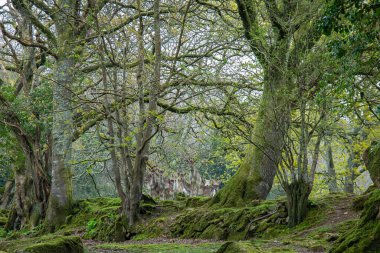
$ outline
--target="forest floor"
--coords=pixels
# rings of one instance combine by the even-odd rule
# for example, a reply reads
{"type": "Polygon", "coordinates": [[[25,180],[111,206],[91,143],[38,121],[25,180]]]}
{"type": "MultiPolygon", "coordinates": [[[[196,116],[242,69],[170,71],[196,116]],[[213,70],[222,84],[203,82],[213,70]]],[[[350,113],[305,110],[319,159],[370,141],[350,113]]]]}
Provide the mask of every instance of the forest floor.
{"type": "MultiPolygon", "coordinates": [[[[299,229],[290,229],[279,235],[272,238],[260,238],[243,241],[239,241],[239,243],[247,246],[247,252],[274,252],[298,252],[302,253],[311,252],[327,252],[333,242],[337,239],[344,228],[357,219],[360,214],[352,209],[354,195],[345,195],[344,197],[340,196],[330,199],[330,205],[323,208],[327,209],[320,212],[320,217],[310,217],[318,221],[305,224],[301,224],[299,229]]],[[[219,240],[179,239],[162,237],[154,238],[136,241],[132,240],[120,243],[105,243],[100,241],[88,240],[83,240],[88,252],[93,253],[138,253],[142,252],[151,253],[165,252],[170,253],[197,253],[216,252],[225,241],[219,240]]],[[[317,210],[313,215],[319,215],[317,210]]]]}
{"type": "MultiPolygon", "coordinates": [[[[355,195],[332,194],[313,199],[308,216],[304,222],[294,228],[288,228],[283,222],[285,218],[280,219],[269,215],[278,211],[278,206],[284,205],[284,199],[265,201],[256,207],[214,209],[202,206],[206,199],[198,198],[190,201],[186,199],[179,201],[164,201],[157,203],[151,211],[144,215],[144,220],[130,240],[122,242],[111,242],[108,236],[114,232],[113,226],[119,205],[119,200],[106,198],[82,201],[77,207],[77,211],[68,220],[68,224],[54,235],[64,236],[73,235],[81,237],[86,253],[207,253],[216,252],[226,241],[233,241],[245,252],[249,253],[254,252],[327,252],[342,233],[352,226],[360,215],[352,208],[355,195]],[[254,226],[254,234],[247,234],[252,224],[252,220],[259,220],[254,226]],[[224,230],[229,230],[228,236],[224,230]],[[188,221],[188,224],[181,224],[188,221]]],[[[36,236],[31,232],[24,231],[20,234],[4,235],[0,242],[0,251],[12,252],[24,243],[28,243],[36,236]]],[[[149,204],[145,208],[152,208],[149,204]]]]}

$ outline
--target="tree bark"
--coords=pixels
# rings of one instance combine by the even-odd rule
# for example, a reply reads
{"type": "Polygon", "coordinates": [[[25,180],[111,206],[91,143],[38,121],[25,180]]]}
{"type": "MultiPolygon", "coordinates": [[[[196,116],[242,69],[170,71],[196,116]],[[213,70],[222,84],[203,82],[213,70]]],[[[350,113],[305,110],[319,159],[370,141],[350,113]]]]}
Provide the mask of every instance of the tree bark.
{"type": "Polygon", "coordinates": [[[285,97],[283,92],[286,86],[280,74],[276,71],[271,71],[270,76],[266,78],[263,96],[255,126],[253,138],[254,145],[249,147],[242,164],[238,171],[230,180],[223,189],[220,190],[213,199],[213,203],[224,206],[239,206],[244,205],[255,199],[265,199],[271,190],[278,165],[281,160],[281,154],[284,144],[284,136],[288,130],[290,117],[290,101],[285,97]]]}
{"type": "MultiPolygon", "coordinates": [[[[34,129],[34,136],[27,135],[21,124],[17,114],[10,110],[5,116],[5,121],[10,127],[16,137],[25,157],[24,164],[20,167],[14,167],[15,179],[15,186],[14,203],[12,207],[13,211],[12,211],[7,224],[7,229],[31,228],[37,225],[45,216],[47,201],[50,191],[50,183],[46,166],[44,166],[41,159],[42,157],[42,153],[40,145],[40,130],[38,127],[34,129]]],[[[0,103],[6,107],[10,107],[9,103],[4,98],[0,96],[0,103]]]]}
{"type": "Polygon", "coordinates": [[[10,180],[6,182],[4,186],[4,191],[2,197],[1,196],[0,207],[1,209],[5,209],[9,207],[13,198],[14,192],[14,181],[10,180]]]}
{"type": "Polygon", "coordinates": [[[334,165],[332,149],[331,144],[329,141],[327,144],[326,160],[326,164],[328,177],[328,182],[329,192],[331,193],[335,193],[339,191],[338,188],[336,176],[335,166],[334,165]]]}
{"type": "Polygon", "coordinates": [[[70,86],[73,80],[73,76],[74,60],[64,54],[61,58],[57,60],[56,77],[56,82],[53,88],[53,106],[54,110],[53,121],[53,128],[52,133],[53,137],[52,158],[52,184],[47,217],[48,224],[52,230],[53,229],[64,223],[67,212],[72,202],[72,189],[70,163],[72,142],[71,138],[73,129],[72,126],[72,109],[71,104],[72,94],[68,87],[70,86]]]}
{"type": "Polygon", "coordinates": [[[63,224],[70,208],[72,203],[72,178],[70,161],[71,157],[73,129],[72,99],[73,95],[71,89],[75,74],[75,64],[79,51],[73,47],[78,36],[75,32],[77,28],[76,19],[78,14],[76,11],[76,3],[72,0],[63,0],[58,3],[59,10],[54,15],[54,23],[56,28],[57,40],[57,58],[55,72],[55,81],[53,85],[53,105],[52,146],[52,184],[47,215],[47,225],[49,230],[53,230],[63,224]]]}
{"type": "Polygon", "coordinates": [[[236,0],[245,32],[245,36],[249,43],[252,51],[263,69],[264,77],[264,89],[261,103],[256,120],[252,138],[253,146],[249,147],[241,167],[223,189],[217,193],[213,200],[213,204],[228,206],[244,205],[255,199],[265,199],[271,190],[276,172],[281,159],[281,155],[284,145],[284,138],[288,131],[290,119],[290,113],[293,102],[291,96],[291,92],[296,85],[291,73],[299,66],[300,58],[313,44],[314,37],[305,44],[292,42],[294,36],[300,25],[292,24],[288,28],[277,22],[276,17],[282,17],[285,23],[296,17],[297,13],[295,6],[291,3],[284,3],[283,12],[278,8],[276,1],[267,1],[265,7],[261,10],[252,0],[236,0]],[[259,16],[263,13],[259,11],[265,11],[270,25],[265,32],[270,39],[262,38],[259,16]]]}
{"type": "Polygon", "coordinates": [[[15,188],[12,208],[14,216],[10,215],[7,225],[7,229],[17,229],[26,228],[30,229],[40,224],[45,217],[50,189],[50,185],[45,168],[37,157],[33,155],[32,150],[25,159],[25,165],[21,168],[16,168],[14,172],[15,188]]]}
{"type": "MultiPolygon", "coordinates": [[[[140,89],[140,113],[139,132],[136,136],[137,148],[136,156],[132,172],[131,188],[130,193],[130,207],[128,215],[130,225],[134,225],[139,218],[140,202],[142,197],[143,183],[149,153],[150,143],[155,133],[153,131],[156,122],[157,104],[158,95],[160,90],[161,68],[161,42],[160,19],[160,0],[155,0],[153,8],[154,10],[154,46],[155,52],[154,75],[153,80],[148,88],[149,88],[149,99],[148,112],[145,113],[145,111],[142,98],[143,98],[143,94],[140,89]]],[[[143,48],[141,48],[143,38],[140,36],[140,43],[139,51],[140,57],[143,56],[143,48]]],[[[142,27],[142,21],[140,18],[140,30],[142,27]]],[[[138,74],[142,75],[142,71],[138,74]]],[[[142,88],[141,84],[139,88],[142,88]]],[[[141,30],[139,31],[143,34],[141,30]]]]}
{"type": "Polygon", "coordinates": [[[345,175],[344,188],[344,192],[346,193],[350,193],[350,194],[354,193],[355,185],[355,181],[356,177],[355,172],[355,168],[359,167],[359,165],[356,161],[356,159],[358,155],[354,151],[350,151],[349,153],[349,157],[347,161],[348,171],[346,177],[345,175]]]}
{"type": "Polygon", "coordinates": [[[308,208],[307,209],[308,198],[311,192],[312,188],[311,184],[308,183],[301,180],[290,183],[285,190],[287,194],[287,201],[288,215],[289,219],[288,224],[289,227],[293,227],[299,224],[306,218],[307,214],[308,208]]]}

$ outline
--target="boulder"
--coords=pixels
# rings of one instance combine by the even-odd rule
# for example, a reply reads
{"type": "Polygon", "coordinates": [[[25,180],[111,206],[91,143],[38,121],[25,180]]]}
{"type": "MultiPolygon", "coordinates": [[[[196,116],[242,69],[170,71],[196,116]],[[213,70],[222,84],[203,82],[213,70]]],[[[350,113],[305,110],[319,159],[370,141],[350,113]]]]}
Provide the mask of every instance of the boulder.
{"type": "Polygon", "coordinates": [[[218,249],[219,250],[215,253],[254,253],[258,251],[248,242],[234,242],[230,241],[225,243],[218,249]]]}

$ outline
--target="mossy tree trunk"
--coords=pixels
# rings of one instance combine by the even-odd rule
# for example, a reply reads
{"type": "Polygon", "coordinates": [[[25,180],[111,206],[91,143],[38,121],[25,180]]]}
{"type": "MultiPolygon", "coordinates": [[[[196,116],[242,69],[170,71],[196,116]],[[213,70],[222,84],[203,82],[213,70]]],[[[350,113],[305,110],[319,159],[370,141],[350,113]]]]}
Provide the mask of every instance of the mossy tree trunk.
{"type": "Polygon", "coordinates": [[[312,190],[316,170],[318,162],[320,146],[321,141],[324,134],[324,125],[326,117],[326,104],[323,105],[319,119],[311,122],[307,116],[307,109],[312,110],[312,105],[307,103],[307,96],[305,96],[306,86],[302,83],[299,88],[300,106],[299,104],[300,121],[300,125],[294,126],[293,130],[298,132],[294,137],[290,135],[287,136],[286,146],[284,149],[284,160],[278,170],[278,177],[286,193],[287,198],[288,220],[288,226],[293,227],[301,223],[306,218],[307,212],[307,206],[308,198],[312,190]],[[309,167],[309,148],[310,142],[313,138],[313,131],[317,131],[316,139],[314,144],[314,148],[311,159],[312,161],[309,167]],[[298,140],[297,147],[293,144],[298,140]]]}
{"type": "Polygon", "coordinates": [[[14,177],[15,185],[12,209],[6,227],[8,230],[13,229],[32,228],[38,225],[45,217],[50,189],[50,182],[46,167],[42,162],[39,155],[35,152],[39,150],[38,148],[32,149],[24,142],[25,146],[23,147],[29,150],[22,152],[26,155],[25,160],[23,165],[14,169],[14,177]]]}
{"type": "Polygon", "coordinates": [[[55,22],[57,33],[57,57],[55,72],[55,81],[53,85],[53,116],[52,135],[53,139],[52,148],[52,184],[47,215],[47,225],[51,231],[65,222],[65,218],[72,203],[72,188],[70,164],[72,144],[73,126],[72,100],[73,96],[72,91],[72,83],[74,82],[75,54],[73,47],[75,44],[75,32],[74,34],[76,11],[75,13],[76,3],[72,0],[63,0],[58,2],[59,6],[59,10],[55,15],[54,24],[55,22]]]}
{"type": "Polygon", "coordinates": [[[244,205],[255,199],[265,199],[271,189],[278,165],[281,159],[281,152],[283,148],[285,135],[289,124],[291,101],[286,94],[288,93],[291,83],[287,75],[288,56],[290,48],[289,41],[289,37],[277,31],[275,40],[272,45],[267,45],[270,51],[265,57],[263,55],[264,49],[262,44],[258,45],[257,44],[255,31],[252,31],[255,21],[251,15],[256,15],[257,10],[252,6],[254,2],[248,1],[238,1],[240,15],[246,30],[246,36],[251,44],[251,47],[262,66],[264,71],[264,89],[261,103],[259,108],[252,139],[254,145],[248,148],[243,163],[237,172],[226,185],[222,190],[217,193],[212,203],[224,206],[231,206],[244,205]],[[257,51],[259,47],[262,51],[257,51]]]}
{"type": "MultiPolygon", "coordinates": [[[[138,218],[140,210],[140,204],[143,194],[143,185],[151,141],[157,131],[154,131],[155,127],[158,129],[156,117],[157,117],[157,101],[160,90],[161,70],[161,39],[160,16],[160,0],[154,0],[153,6],[154,14],[154,49],[155,54],[154,69],[154,75],[151,83],[148,88],[149,92],[149,102],[146,112],[144,106],[144,95],[142,83],[142,79],[139,80],[139,104],[140,112],[139,133],[136,138],[137,146],[136,156],[132,172],[129,205],[129,209],[128,216],[130,225],[134,225],[138,218]]],[[[144,56],[143,37],[139,36],[139,49],[140,61],[143,62],[144,56]]],[[[141,17],[140,22],[140,33],[143,34],[143,21],[141,17]]],[[[140,13],[141,2],[139,0],[138,7],[140,13]]],[[[142,64],[139,75],[143,74],[142,64]]]]}
{"type": "Polygon", "coordinates": [[[8,208],[9,204],[10,204],[12,199],[13,199],[14,189],[14,182],[13,180],[9,180],[5,183],[4,187],[4,191],[1,197],[0,204],[0,208],[4,209],[8,208]]]}
{"type": "Polygon", "coordinates": [[[330,142],[327,142],[326,163],[328,178],[328,182],[329,192],[331,193],[335,193],[339,191],[338,188],[337,182],[336,175],[335,167],[333,157],[332,147],[330,142]]]}
{"type": "MultiPolygon", "coordinates": [[[[14,173],[15,187],[12,211],[7,224],[7,229],[17,229],[27,227],[35,227],[45,215],[50,189],[50,182],[47,170],[48,163],[45,159],[44,163],[42,157],[46,157],[49,158],[49,150],[45,155],[40,144],[41,133],[39,127],[35,127],[33,136],[27,134],[20,122],[21,122],[16,113],[10,110],[5,116],[5,121],[10,127],[16,138],[24,156],[24,159],[21,164],[15,164],[14,173]]],[[[6,107],[10,107],[9,103],[2,97],[0,97],[0,103],[6,107]]]]}
{"type": "Polygon", "coordinates": [[[355,178],[356,180],[355,173],[355,169],[359,167],[361,165],[356,162],[358,156],[357,152],[351,151],[349,153],[349,157],[347,161],[347,165],[348,169],[346,176],[345,174],[344,183],[344,192],[349,193],[354,193],[355,187],[355,178]]]}
{"type": "Polygon", "coordinates": [[[18,218],[20,221],[21,228],[25,227],[32,228],[40,224],[40,223],[45,217],[48,204],[48,200],[50,192],[50,182],[47,173],[46,167],[44,167],[40,161],[34,157],[28,156],[25,162],[25,167],[22,169],[15,172],[15,194],[14,203],[18,218]]]}
{"type": "Polygon", "coordinates": [[[301,21],[305,17],[298,11],[299,5],[294,2],[269,0],[260,5],[251,0],[236,0],[246,37],[252,51],[263,68],[264,78],[264,89],[261,103],[255,125],[252,138],[254,145],[248,148],[243,162],[236,174],[214,198],[212,203],[225,206],[245,205],[254,199],[265,199],[271,189],[278,165],[281,160],[281,154],[284,144],[284,138],[287,133],[289,125],[291,108],[293,104],[291,92],[295,85],[295,81],[292,76],[299,66],[302,59],[313,46],[320,36],[312,13],[317,13],[319,7],[313,4],[308,6],[310,15],[308,22],[301,21]]]}
{"type": "MultiPolygon", "coordinates": [[[[219,191],[213,199],[213,203],[224,206],[240,206],[248,203],[255,199],[265,199],[271,189],[278,165],[281,158],[281,153],[283,146],[284,133],[287,131],[289,118],[289,106],[286,102],[282,94],[273,94],[271,91],[274,85],[267,84],[264,92],[263,99],[256,123],[253,139],[255,144],[248,149],[243,162],[237,173],[231,179],[224,188],[219,191]]],[[[281,90],[281,84],[277,83],[278,90],[281,90]]]]}
{"type": "Polygon", "coordinates": [[[64,223],[67,212],[72,202],[71,170],[70,169],[71,149],[72,143],[71,139],[72,131],[71,92],[68,87],[72,81],[72,68],[74,67],[73,60],[65,56],[57,60],[56,77],[57,84],[56,82],[53,89],[53,105],[54,109],[53,124],[52,170],[52,184],[47,219],[49,226],[54,227],[58,226],[64,223]]]}
{"type": "Polygon", "coordinates": [[[289,219],[288,224],[289,227],[293,227],[299,224],[306,218],[308,209],[307,206],[308,202],[308,198],[311,192],[312,188],[311,184],[301,180],[290,183],[285,189],[287,196],[287,203],[288,215],[289,219]]]}
{"type": "Polygon", "coordinates": [[[53,89],[54,103],[53,129],[52,170],[52,187],[49,202],[48,217],[47,215],[48,225],[54,227],[63,224],[67,211],[71,204],[72,200],[71,173],[70,169],[71,147],[72,116],[71,109],[71,91],[69,91],[67,86],[71,83],[72,80],[71,73],[73,65],[73,61],[66,58],[60,58],[57,63],[57,83],[53,89]]]}
{"type": "MultiPolygon", "coordinates": [[[[50,157],[50,149],[44,151],[41,143],[43,139],[49,135],[43,136],[43,131],[40,125],[36,124],[33,128],[25,129],[22,121],[19,117],[18,113],[12,110],[12,102],[8,100],[0,94],[0,105],[4,108],[8,108],[3,119],[13,133],[22,152],[23,159],[20,164],[15,157],[14,170],[14,188],[13,203],[11,209],[11,214],[6,225],[6,229],[32,228],[37,225],[43,220],[45,216],[50,189],[50,180],[48,174],[48,161],[50,157]]],[[[36,49],[31,47],[23,49],[23,54],[21,66],[19,70],[20,75],[16,84],[16,89],[13,96],[18,97],[22,92],[26,99],[29,100],[31,90],[38,85],[34,73],[37,68],[36,59],[36,49]]],[[[17,20],[18,27],[23,38],[33,41],[33,33],[31,21],[27,11],[28,3],[17,1],[12,1],[13,5],[21,15],[17,20]]],[[[31,113],[35,118],[39,119],[39,113],[31,109],[31,113]]]]}

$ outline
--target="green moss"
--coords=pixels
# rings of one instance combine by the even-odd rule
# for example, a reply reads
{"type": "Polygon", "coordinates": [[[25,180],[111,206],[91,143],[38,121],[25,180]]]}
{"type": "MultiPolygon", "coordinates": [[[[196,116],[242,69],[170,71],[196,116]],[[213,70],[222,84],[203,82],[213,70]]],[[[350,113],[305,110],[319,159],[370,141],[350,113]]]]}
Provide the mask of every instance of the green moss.
{"type": "Polygon", "coordinates": [[[107,241],[118,241],[125,240],[126,225],[122,218],[119,214],[120,210],[121,202],[119,198],[94,198],[96,199],[81,200],[74,203],[71,213],[66,219],[66,222],[59,233],[69,233],[73,231],[81,231],[85,232],[84,237],[87,239],[97,239],[107,241]]]}
{"type": "Polygon", "coordinates": [[[132,253],[155,253],[159,252],[172,253],[206,253],[215,252],[221,245],[221,243],[213,243],[191,244],[183,244],[165,243],[160,244],[103,244],[96,246],[97,249],[108,250],[126,250],[132,253]]]}
{"type": "Polygon", "coordinates": [[[83,246],[81,241],[79,237],[58,237],[54,239],[49,241],[43,242],[26,247],[22,252],[29,253],[48,253],[52,252],[57,253],[68,253],[66,252],[74,253],[83,253],[83,246]]]}
{"type": "Polygon", "coordinates": [[[338,194],[315,199],[309,204],[310,208],[308,215],[304,221],[296,227],[290,228],[286,227],[286,218],[285,199],[278,200],[260,201],[256,203],[256,206],[235,208],[217,208],[217,206],[196,208],[189,208],[176,217],[175,221],[170,227],[171,235],[174,237],[211,239],[224,240],[242,240],[256,237],[265,239],[269,239],[296,233],[309,229],[325,220],[328,212],[332,209],[337,199],[345,201],[348,195],[341,194],[338,194]]]}
{"type": "Polygon", "coordinates": [[[293,253],[297,252],[297,251],[287,246],[286,245],[281,247],[273,246],[269,246],[266,244],[264,244],[260,241],[240,241],[238,242],[227,242],[220,247],[216,253],[267,253],[284,252],[293,253]]]}
{"type": "Polygon", "coordinates": [[[156,204],[146,203],[141,203],[140,208],[141,206],[141,211],[140,209],[141,214],[151,214],[156,208],[156,204]]]}
{"type": "Polygon", "coordinates": [[[207,207],[193,209],[193,208],[188,209],[181,214],[177,216],[173,224],[171,224],[170,228],[172,236],[176,237],[191,238],[214,239],[223,240],[227,239],[236,240],[240,240],[246,238],[247,233],[252,224],[255,219],[262,221],[261,217],[265,216],[272,212],[276,209],[276,201],[265,201],[259,205],[251,207],[239,208],[205,208],[207,207]]]}
{"type": "Polygon", "coordinates": [[[368,170],[370,174],[370,176],[373,182],[376,187],[380,188],[380,142],[373,142],[370,147],[368,151],[368,156],[366,165],[368,170]]]}
{"type": "Polygon", "coordinates": [[[0,238],[5,238],[6,237],[8,233],[7,232],[4,228],[0,228],[0,238]]]}
{"type": "Polygon", "coordinates": [[[185,207],[186,209],[186,200],[187,200],[186,198],[182,200],[164,200],[159,203],[160,207],[164,208],[168,210],[172,210],[177,212],[183,210],[185,207]]]}
{"type": "Polygon", "coordinates": [[[8,219],[7,217],[0,217],[0,226],[3,226],[7,223],[8,219]]]}
{"type": "MultiPolygon", "coordinates": [[[[54,196],[50,195],[49,200],[48,208],[44,226],[48,232],[52,232],[57,230],[61,228],[66,222],[66,218],[69,214],[72,208],[72,205],[71,196],[68,196],[68,202],[64,205],[62,205],[58,199],[54,196]]],[[[71,183],[67,183],[68,187],[71,187],[71,183]]],[[[34,219],[38,217],[33,217],[34,219]]]]}
{"type": "Polygon", "coordinates": [[[187,197],[186,197],[185,193],[179,192],[180,193],[176,193],[175,196],[175,200],[181,201],[186,200],[187,197]]]}
{"type": "Polygon", "coordinates": [[[6,225],[7,221],[8,221],[9,211],[5,209],[0,209],[0,226],[2,226],[6,225]]]}
{"type": "Polygon", "coordinates": [[[380,248],[380,221],[379,217],[380,211],[380,189],[371,192],[368,198],[365,202],[363,211],[360,218],[356,223],[356,224],[349,229],[339,238],[337,242],[331,250],[332,253],[349,252],[377,252],[380,248]]]}
{"type": "Polygon", "coordinates": [[[62,236],[50,234],[45,236],[40,237],[28,238],[22,238],[15,240],[11,240],[1,241],[0,246],[0,250],[5,250],[8,252],[33,253],[48,253],[52,252],[57,253],[68,253],[66,252],[75,253],[83,253],[83,246],[81,241],[79,237],[71,236],[62,236]]]}
{"type": "Polygon", "coordinates": [[[261,177],[257,170],[252,169],[252,164],[256,164],[253,159],[254,148],[250,148],[247,153],[246,157],[237,172],[217,194],[213,197],[211,204],[218,207],[243,207],[251,204],[252,200],[260,199],[258,194],[254,186],[261,182],[261,177]]]}
{"type": "Polygon", "coordinates": [[[208,203],[211,199],[210,197],[196,196],[197,197],[192,197],[187,199],[186,203],[186,207],[200,207],[208,203]]]}
{"type": "Polygon", "coordinates": [[[164,216],[156,218],[151,218],[141,222],[141,223],[136,225],[133,229],[133,233],[137,235],[132,237],[132,240],[143,240],[151,238],[163,237],[167,235],[168,233],[168,224],[166,223],[170,222],[169,217],[164,216]]]}
{"type": "Polygon", "coordinates": [[[118,215],[104,215],[95,220],[90,221],[87,227],[88,229],[84,237],[87,238],[96,239],[104,241],[115,241],[117,242],[126,240],[127,233],[127,229],[128,225],[126,223],[126,219],[121,216],[117,214],[118,215]]]}

